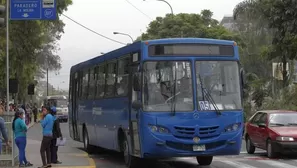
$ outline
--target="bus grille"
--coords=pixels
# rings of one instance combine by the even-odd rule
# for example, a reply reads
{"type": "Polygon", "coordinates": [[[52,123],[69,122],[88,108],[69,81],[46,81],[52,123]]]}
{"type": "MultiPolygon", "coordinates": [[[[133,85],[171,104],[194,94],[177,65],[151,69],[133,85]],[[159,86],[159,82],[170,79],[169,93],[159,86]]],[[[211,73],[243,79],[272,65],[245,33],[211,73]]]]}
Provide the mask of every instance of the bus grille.
{"type": "Polygon", "coordinates": [[[195,133],[195,128],[191,127],[184,127],[176,126],[174,127],[177,134],[177,136],[182,137],[192,137],[195,133]]]}
{"type": "Polygon", "coordinates": [[[204,134],[206,136],[212,134],[216,132],[219,127],[220,126],[213,126],[211,127],[200,127],[199,130],[199,134],[203,136],[204,134]]]}

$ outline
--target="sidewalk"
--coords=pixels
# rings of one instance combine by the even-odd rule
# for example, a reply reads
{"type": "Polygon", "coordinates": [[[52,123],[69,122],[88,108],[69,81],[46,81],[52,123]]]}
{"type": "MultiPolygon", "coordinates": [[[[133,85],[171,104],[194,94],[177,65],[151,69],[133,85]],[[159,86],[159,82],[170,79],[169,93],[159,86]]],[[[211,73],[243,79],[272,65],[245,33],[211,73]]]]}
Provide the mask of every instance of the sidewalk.
{"type": "MultiPolygon", "coordinates": [[[[59,147],[58,156],[58,160],[62,162],[62,164],[56,165],[52,165],[52,167],[61,168],[96,168],[94,160],[89,157],[87,153],[81,150],[76,148],[72,148],[71,146],[67,146],[67,142],[66,141],[66,146],[59,147]]],[[[38,140],[34,140],[35,138],[31,136],[31,138],[28,137],[27,140],[26,154],[27,160],[31,162],[34,166],[31,168],[36,168],[43,165],[42,164],[40,153],[41,137],[37,139],[40,139],[38,140]]],[[[36,131],[34,127],[32,130],[29,129],[29,132],[32,131],[36,131]]],[[[34,125],[34,123],[28,126],[29,128],[34,125]]],[[[36,124],[39,124],[38,121],[36,124]]]]}
{"type": "MultiPolygon", "coordinates": [[[[78,149],[76,149],[65,146],[66,147],[60,147],[59,150],[58,155],[59,159],[62,163],[63,164],[56,165],[52,165],[52,167],[61,168],[96,168],[94,161],[90,157],[89,159],[88,154],[78,149]]],[[[40,155],[40,147],[41,141],[33,140],[28,138],[27,142],[27,146],[26,150],[27,160],[31,162],[34,166],[32,167],[36,168],[42,165],[42,163],[40,155]]]]}

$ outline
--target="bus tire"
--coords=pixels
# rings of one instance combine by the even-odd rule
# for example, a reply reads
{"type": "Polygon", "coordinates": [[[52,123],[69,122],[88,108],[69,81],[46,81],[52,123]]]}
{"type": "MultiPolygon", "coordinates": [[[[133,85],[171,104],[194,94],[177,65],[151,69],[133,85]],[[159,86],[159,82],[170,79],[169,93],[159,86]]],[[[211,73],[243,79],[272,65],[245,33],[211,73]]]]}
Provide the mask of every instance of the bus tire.
{"type": "Polygon", "coordinates": [[[84,127],[83,132],[83,140],[84,148],[87,153],[92,154],[94,151],[94,146],[90,145],[89,143],[89,139],[88,132],[86,128],[87,127],[84,127]]]}
{"type": "Polygon", "coordinates": [[[130,152],[130,148],[126,135],[125,138],[124,138],[122,143],[123,143],[122,145],[123,149],[123,153],[125,164],[127,168],[137,168],[139,164],[139,158],[137,158],[133,156],[130,155],[129,150],[130,152]]]}
{"type": "Polygon", "coordinates": [[[214,156],[196,156],[197,161],[199,165],[204,166],[210,165],[212,163],[213,157],[214,156]]]}

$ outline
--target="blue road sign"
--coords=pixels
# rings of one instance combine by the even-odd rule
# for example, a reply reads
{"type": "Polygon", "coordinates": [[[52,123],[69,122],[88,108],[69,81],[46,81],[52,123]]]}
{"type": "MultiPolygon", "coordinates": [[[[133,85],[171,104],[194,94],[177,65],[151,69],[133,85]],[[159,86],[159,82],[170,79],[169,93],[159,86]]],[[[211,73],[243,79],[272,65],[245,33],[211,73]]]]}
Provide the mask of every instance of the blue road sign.
{"type": "Polygon", "coordinates": [[[10,19],[13,20],[53,20],[57,19],[57,17],[56,0],[10,0],[10,19]]]}

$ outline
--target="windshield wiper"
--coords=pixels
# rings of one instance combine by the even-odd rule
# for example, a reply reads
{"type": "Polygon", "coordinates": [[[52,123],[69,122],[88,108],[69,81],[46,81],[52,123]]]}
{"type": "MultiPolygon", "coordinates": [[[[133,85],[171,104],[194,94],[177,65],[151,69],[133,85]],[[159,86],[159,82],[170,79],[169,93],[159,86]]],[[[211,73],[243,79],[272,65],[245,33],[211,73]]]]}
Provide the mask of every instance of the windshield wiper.
{"type": "Polygon", "coordinates": [[[203,83],[200,73],[199,75],[200,85],[201,87],[203,99],[203,101],[205,101],[205,97],[209,100],[214,107],[215,111],[216,111],[217,115],[221,115],[221,112],[217,106],[213,98],[209,92],[208,92],[206,88],[203,87],[203,83]]]}

